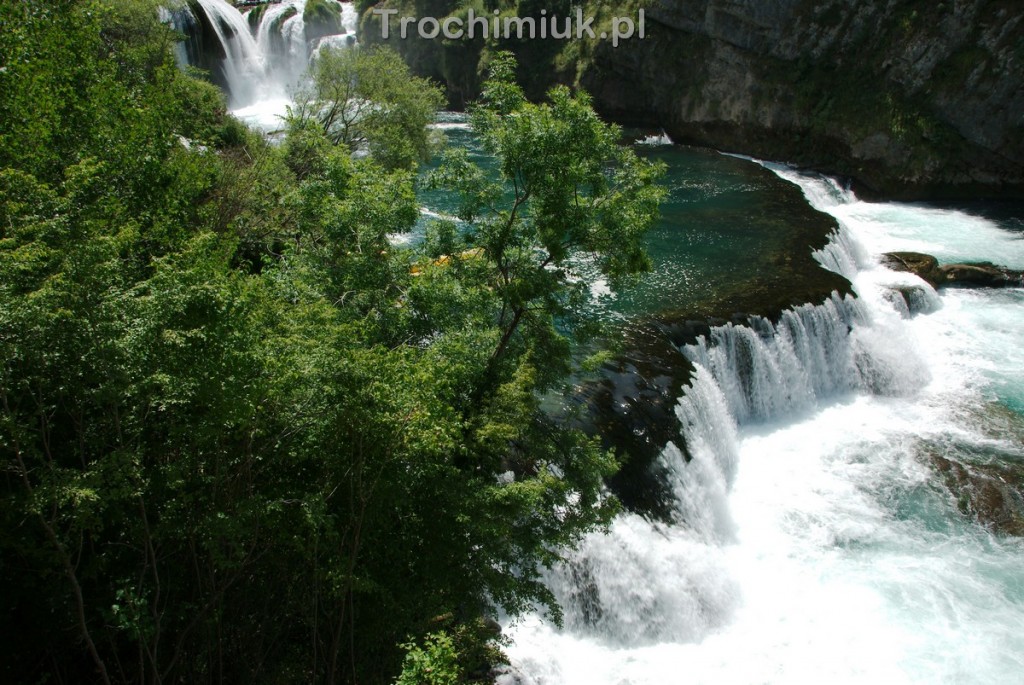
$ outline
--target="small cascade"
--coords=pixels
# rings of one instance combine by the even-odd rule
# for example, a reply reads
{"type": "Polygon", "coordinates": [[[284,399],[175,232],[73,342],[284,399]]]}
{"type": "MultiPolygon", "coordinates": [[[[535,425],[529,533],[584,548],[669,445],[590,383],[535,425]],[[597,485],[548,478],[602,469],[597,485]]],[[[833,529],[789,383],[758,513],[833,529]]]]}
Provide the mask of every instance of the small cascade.
{"type": "Polygon", "coordinates": [[[810,204],[816,208],[821,209],[853,204],[858,201],[856,197],[849,187],[842,186],[837,180],[831,177],[815,175],[813,177],[818,182],[810,184],[801,182],[807,177],[804,173],[785,164],[753,160],[785,179],[799,186],[810,204]]]}
{"type": "Polygon", "coordinates": [[[860,244],[853,240],[846,228],[840,227],[823,248],[812,253],[815,260],[825,268],[852,281],[860,271],[868,267],[870,263],[869,256],[860,244]]]}
{"type": "Polygon", "coordinates": [[[654,135],[648,135],[643,138],[634,141],[634,145],[657,146],[670,146],[674,143],[663,129],[660,134],[654,135]]]}
{"type": "Polygon", "coordinates": [[[710,339],[702,336],[696,344],[685,346],[682,351],[695,365],[708,371],[714,378],[725,398],[730,414],[742,425],[812,408],[818,399],[857,387],[861,380],[857,366],[858,353],[850,332],[854,323],[866,323],[867,317],[862,307],[856,300],[835,295],[823,305],[807,305],[785,312],[776,326],[764,319],[755,319],[750,327],[730,324],[712,329],[710,339]]]}
{"type": "Polygon", "coordinates": [[[681,399],[676,410],[691,459],[687,460],[674,443],[668,443],[659,458],[676,501],[676,518],[698,534],[704,541],[730,542],[736,530],[728,506],[728,496],[733,484],[738,463],[738,447],[737,426],[728,401],[710,369],[698,365],[691,386],[681,399]]]}
{"type": "Polygon", "coordinates": [[[316,53],[327,47],[347,47],[355,44],[356,40],[356,31],[359,19],[359,15],[354,3],[346,3],[342,5],[341,23],[342,27],[342,33],[337,35],[326,36],[318,40],[314,49],[316,53]]]}
{"type": "Polygon", "coordinates": [[[271,54],[282,49],[287,54],[291,54],[301,47],[301,52],[305,53],[304,44],[304,26],[303,15],[305,0],[298,3],[282,3],[268,6],[263,12],[256,30],[257,47],[264,54],[271,54]]]}

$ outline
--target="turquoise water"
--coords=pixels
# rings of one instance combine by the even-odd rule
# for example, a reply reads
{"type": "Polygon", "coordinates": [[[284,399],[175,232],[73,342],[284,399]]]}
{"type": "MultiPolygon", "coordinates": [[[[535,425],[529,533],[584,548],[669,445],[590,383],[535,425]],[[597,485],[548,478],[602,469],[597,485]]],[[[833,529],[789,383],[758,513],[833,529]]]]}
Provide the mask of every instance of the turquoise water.
{"type": "MultiPolygon", "coordinates": [[[[719,308],[726,316],[736,310],[756,311],[760,304],[757,293],[811,290],[811,295],[794,295],[799,302],[823,299],[832,289],[817,282],[825,275],[810,257],[811,247],[822,247],[833,224],[825,215],[812,211],[797,189],[759,166],[709,150],[658,144],[639,144],[634,149],[644,157],[667,165],[663,183],[669,192],[660,220],[647,237],[654,268],[620,293],[611,294],[602,282],[594,289],[595,303],[607,319],[627,322],[634,317],[669,312],[697,317],[702,313],[711,313],[711,303],[729,300],[719,308]]],[[[470,131],[463,114],[444,114],[436,126],[447,135],[449,144],[467,149],[472,160],[493,171],[494,161],[484,153],[470,131]]],[[[443,191],[423,191],[420,196],[425,210],[417,233],[433,218],[455,214],[457,204],[443,191]]]]}
{"type": "Polygon", "coordinates": [[[650,234],[648,246],[655,266],[637,285],[620,294],[610,309],[628,316],[663,311],[697,311],[706,303],[720,298],[723,293],[746,292],[762,287],[789,288],[797,280],[819,275],[817,265],[810,260],[810,245],[821,246],[831,227],[825,218],[810,211],[792,187],[753,164],[708,150],[670,146],[637,146],[640,155],[666,164],[665,184],[669,190],[660,221],[650,234]],[[806,258],[792,264],[793,255],[806,258]]]}

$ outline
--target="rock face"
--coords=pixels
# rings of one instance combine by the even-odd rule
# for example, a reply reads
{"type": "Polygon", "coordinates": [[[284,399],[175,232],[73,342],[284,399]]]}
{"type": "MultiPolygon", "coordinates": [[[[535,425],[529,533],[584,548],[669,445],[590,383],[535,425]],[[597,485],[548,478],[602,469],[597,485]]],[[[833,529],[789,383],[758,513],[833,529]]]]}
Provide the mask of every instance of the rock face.
{"type": "Polygon", "coordinates": [[[883,264],[894,270],[913,273],[936,288],[946,286],[987,287],[1019,287],[1024,285],[1024,272],[1011,270],[988,262],[939,265],[936,258],[927,254],[912,252],[893,252],[882,255],[883,264]]]}
{"type": "Polygon", "coordinates": [[[1011,0],[909,0],[662,0],[647,9],[647,39],[597,45],[591,64],[583,66],[580,81],[608,114],[619,120],[663,126],[673,139],[790,161],[854,177],[862,193],[909,197],[985,194],[1024,195],[1024,4],[1011,0]]]}
{"type": "MultiPolygon", "coordinates": [[[[554,83],[580,84],[593,94],[598,108],[609,118],[628,125],[663,127],[673,140],[796,163],[852,178],[861,196],[911,199],[966,196],[1024,197],[1024,5],[1018,0],[651,0],[645,3],[646,37],[628,39],[613,48],[610,41],[509,40],[486,48],[514,49],[520,61],[520,75],[530,97],[539,97],[554,83]]],[[[481,57],[487,55],[483,41],[395,40],[388,41],[421,73],[447,83],[453,107],[469,102],[478,91],[481,57]]],[[[438,16],[459,11],[452,0],[420,0],[410,4],[438,16]]],[[[366,40],[379,42],[379,24],[363,22],[366,40]]],[[[539,12],[537,2],[520,0],[518,12],[524,16],[539,12]]],[[[382,6],[409,6],[410,0],[383,0],[382,6]]],[[[616,3],[605,11],[606,19],[627,3],[616,3]]]]}

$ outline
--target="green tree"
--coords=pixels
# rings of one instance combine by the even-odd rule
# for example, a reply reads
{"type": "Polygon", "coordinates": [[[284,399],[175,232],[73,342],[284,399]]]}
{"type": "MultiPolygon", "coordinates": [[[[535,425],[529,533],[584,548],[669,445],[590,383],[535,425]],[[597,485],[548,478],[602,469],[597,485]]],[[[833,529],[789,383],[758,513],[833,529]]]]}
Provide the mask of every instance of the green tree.
{"type": "Polygon", "coordinates": [[[490,79],[485,83],[481,103],[472,110],[472,122],[485,147],[498,161],[497,180],[471,161],[464,150],[447,150],[442,167],[434,174],[431,182],[460,196],[459,218],[465,223],[459,232],[452,225],[434,227],[432,241],[443,235],[446,249],[475,249],[479,268],[458,272],[483,281],[496,297],[498,338],[488,362],[491,380],[501,377],[500,367],[532,353],[542,389],[565,374],[570,356],[569,340],[558,330],[586,334],[586,327],[572,328],[585,321],[586,304],[593,279],[599,274],[608,278],[612,287],[619,287],[632,276],[650,268],[643,237],[656,220],[664,191],[657,182],[663,171],[619,144],[620,130],[602,122],[594,112],[587,94],[558,87],[549,92],[549,103],[530,104],[515,81],[515,62],[510,53],[499,53],[492,59],[490,79]]]}
{"type": "Polygon", "coordinates": [[[435,140],[427,126],[445,101],[441,90],[427,80],[414,77],[397,52],[384,48],[328,49],[322,50],[310,66],[309,84],[297,94],[288,116],[291,126],[301,128],[306,122],[317,121],[333,144],[342,144],[353,150],[365,148],[386,168],[408,168],[429,159],[435,148],[435,140]]]}

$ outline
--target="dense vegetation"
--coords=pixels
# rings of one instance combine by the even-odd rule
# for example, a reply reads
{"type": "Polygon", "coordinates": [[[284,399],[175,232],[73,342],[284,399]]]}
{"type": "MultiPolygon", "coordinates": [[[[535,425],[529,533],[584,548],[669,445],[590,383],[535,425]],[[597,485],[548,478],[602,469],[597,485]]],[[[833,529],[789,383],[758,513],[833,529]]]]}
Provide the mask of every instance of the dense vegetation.
{"type": "Polygon", "coordinates": [[[416,150],[384,154],[396,136],[374,128],[380,156],[354,158],[314,119],[294,118],[283,141],[272,144],[227,115],[218,90],[178,69],[171,56],[175,35],[157,21],[157,3],[133,0],[0,1],[0,454],[5,470],[0,486],[0,678],[7,682],[393,682],[464,682],[497,658],[484,618],[500,607],[514,613],[539,602],[558,614],[539,574],[581,535],[608,520],[616,504],[599,493],[615,462],[590,440],[545,418],[537,399],[571,368],[573,338],[586,330],[585,285],[572,267],[585,251],[591,270],[619,280],[647,266],[640,240],[658,211],[657,170],[615,145],[617,131],[597,120],[585,95],[555,90],[547,104],[529,104],[509,78],[513,63],[499,55],[473,124],[500,167],[487,175],[455,152],[429,181],[463,197],[462,220],[436,224],[420,248],[395,248],[388,235],[410,230],[418,218],[416,150]]]}

